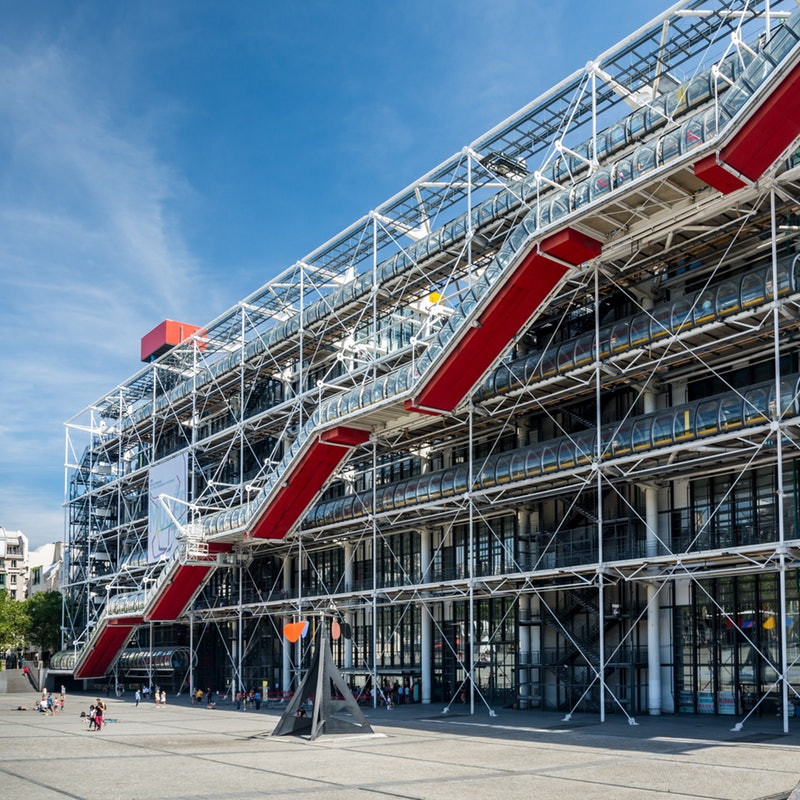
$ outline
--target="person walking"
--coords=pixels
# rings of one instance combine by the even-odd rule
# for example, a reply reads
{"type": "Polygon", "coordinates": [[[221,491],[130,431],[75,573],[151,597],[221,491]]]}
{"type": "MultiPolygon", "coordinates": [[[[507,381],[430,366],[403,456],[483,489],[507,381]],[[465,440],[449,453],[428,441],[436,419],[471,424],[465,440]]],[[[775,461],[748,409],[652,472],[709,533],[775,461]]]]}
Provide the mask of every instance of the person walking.
{"type": "Polygon", "coordinates": [[[134,695],[135,701],[135,707],[138,707],[141,699],[141,693],[139,689],[137,688],[134,695]]]}
{"type": "Polygon", "coordinates": [[[95,731],[101,731],[105,719],[106,705],[102,699],[98,698],[97,697],[95,707],[95,731]]]}

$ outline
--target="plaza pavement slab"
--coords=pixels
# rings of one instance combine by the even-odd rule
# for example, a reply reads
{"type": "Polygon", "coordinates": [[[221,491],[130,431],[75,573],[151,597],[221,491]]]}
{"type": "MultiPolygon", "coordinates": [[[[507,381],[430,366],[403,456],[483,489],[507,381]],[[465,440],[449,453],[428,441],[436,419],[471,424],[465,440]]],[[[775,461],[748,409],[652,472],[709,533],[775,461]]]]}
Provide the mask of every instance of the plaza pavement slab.
{"type": "Polygon", "coordinates": [[[784,734],[777,718],[751,719],[737,732],[730,717],[668,716],[639,718],[631,726],[624,715],[575,715],[565,722],[560,714],[536,711],[499,710],[494,717],[485,709],[454,706],[446,714],[440,705],[407,705],[392,709],[364,709],[374,733],[321,736],[315,741],[293,736],[271,737],[281,713],[281,706],[243,711],[221,703],[214,709],[192,705],[187,697],[170,698],[165,709],[146,701],[136,707],[131,696],[106,698],[108,721],[102,732],[89,732],[80,715],[95,698],[89,694],[68,694],[63,713],[50,717],[32,710],[35,694],[0,694],[0,797],[16,800],[212,800],[247,800],[251,798],[307,798],[311,800],[539,800],[639,800],[660,797],[723,800],[787,800],[800,781],[800,719],[791,718],[789,734],[784,734]]]}

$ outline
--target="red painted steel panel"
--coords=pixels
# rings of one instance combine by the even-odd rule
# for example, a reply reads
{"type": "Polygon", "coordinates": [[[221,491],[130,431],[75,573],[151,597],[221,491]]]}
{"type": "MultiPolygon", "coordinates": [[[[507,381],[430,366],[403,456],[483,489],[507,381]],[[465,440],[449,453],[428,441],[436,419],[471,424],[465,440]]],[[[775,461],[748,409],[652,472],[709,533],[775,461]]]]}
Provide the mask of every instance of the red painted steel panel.
{"type": "Polygon", "coordinates": [[[695,174],[698,178],[719,191],[723,194],[727,194],[744,187],[746,184],[718,163],[716,154],[712,154],[702,159],[695,164],[693,169],[695,174]]]}
{"type": "Polygon", "coordinates": [[[736,172],[753,181],[758,180],[800,134],[800,65],[796,65],[766,98],[728,143],[722,147],[718,155],[706,156],[693,166],[696,176],[725,195],[746,185],[744,181],[733,175],[717,162],[728,165],[736,172]]]}
{"type": "Polygon", "coordinates": [[[778,158],[800,134],[800,64],[798,64],[767,97],[734,137],[722,150],[721,159],[752,180],[757,180],[778,158]]]}
{"type": "Polygon", "coordinates": [[[257,521],[252,531],[252,537],[282,539],[297,521],[338,465],[348,455],[348,448],[333,444],[327,444],[318,440],[311,445],[296,466],[286,478],[284,484],[269,507],[257,521]]]}
{"type": "Polygon", "coordinates": [[[444,363],[413,398],[413,405],[428,409],[453,410],[509,343],[566,272],[566,267],[535,252],[528,255],[508,278],[506,282],[479,318],[479,327],[468,328],[444,363]]]}
{"type": "Polygon", "coordinates": [[[321,441],[333,443],[350,447],[359,445],[368,441],[370,435],[369,431],[361,429],[344,426],[338,426],[332,429],[324,431],[320,434],[321,441]]]}
{"type": "MultiPolygon", "coordinates": [[[[171,582],[166,584],[154,611],[146,618],[150,620],[173,620],[178,618],[214,565],[217,552],[230,552],[232,545],[228,543],[211,543],[209,547],[210,557],[209,566],[187,565],[179,566],[171,582]]],[[[145,619],[141,616],[111,617],[100,624],[104,626],[84,664],[74,673],[76,678],[103,676],[119,652],[127,643],[134,631],[145,619]]]]}
{"type": "Polygon", "coordinates": [[[142,617],[133,617],[129,618],[118,618],[106,622],[103,629],[95,642],[89,655],[81,667],[74,673],[76,678],[100,677],[105,673],[119,652],[127,643],[133,631],[142,621],[142,617]]]}
{"type": "Polygon", "coordinates": [[[405,409],[428,413],[453,410],[546,298],[566,272],[567,267],[553,259],[577,265],[599,255],[603,249],[600,242],[575,229],[566,228],[542,240],[539,250],[529,253],[508,276],[505,283],[479,317],[478,326],[467,328],[445,362],[411,400],[405,403],[405,409]]]}
{"type": "Polygon", "coordinates": [[[572,228],[565,228],[543,239],[539,248],[540,252],[576,266],[600,255],[602,248],[602,244],[586,234],[572,228]]]}
{"type": "Polygon", "coordinates": [[[177,567],[173,576],[161,588],[161,593],[156,603],[146,616],[146,621],[163,621],[174,620],[178,618],[212,569],[212,565],[207,566],[191,564],[185,564],[177,567]]]}

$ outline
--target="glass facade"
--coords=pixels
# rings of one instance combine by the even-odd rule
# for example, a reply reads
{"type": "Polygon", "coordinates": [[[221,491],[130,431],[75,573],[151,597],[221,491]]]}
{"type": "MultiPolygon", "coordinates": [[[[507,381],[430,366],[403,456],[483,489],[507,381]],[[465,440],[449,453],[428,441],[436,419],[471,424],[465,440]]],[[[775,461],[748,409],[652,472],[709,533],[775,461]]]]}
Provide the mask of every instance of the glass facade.
{"type": "Polygon", "coordinates": [[[778,574],[734,576],[699,582],[693,586],[689,604],[676,606],[675,652],[676,664],[676,692],[679,713],[742,715],[752,712],[762,716],[775,716],[780,713],[781,693],[778,677],[781,672],[781,650],[784,637],[788,651],[789,675],[789,700],[793,717],[795,704],[800,704],[800,668],[796,665],[800,654],[800,628],[797,614],[800,609],[800,572],[793,570],[786,574],[786,603],[782,610],[778,574]]]}

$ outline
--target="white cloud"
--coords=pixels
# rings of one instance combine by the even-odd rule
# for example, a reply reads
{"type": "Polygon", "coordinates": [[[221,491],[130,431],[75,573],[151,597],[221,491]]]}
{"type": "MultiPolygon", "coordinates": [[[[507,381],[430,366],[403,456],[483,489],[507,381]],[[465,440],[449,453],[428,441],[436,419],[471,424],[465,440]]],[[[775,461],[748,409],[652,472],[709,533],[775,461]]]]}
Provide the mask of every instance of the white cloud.
{"type": "Polygon", "coordinates": [[[0,507],[2,511],[2,527],[11,530],[20,530],[28,537],[30,549],[34,549],[44,544],[62,540],[64,527],[64,515],[60,504],[63,500],[63,491],[54,502],[51,490],[35,491],[19,487],[9,488],[3,485],[0,489],[0,507]]]}
{"type": "Polygon", "coordinates": [[[138,368],[138,338],[165,317],[186,315],[192,308],[210,308],[198,267],[184,245],[170,205],[188,190],[160,160],[136,124],[125,125],[84,85],[66,53],[54,48],[23,53],[0,50],[0,247],[0,338],[0,363],[6,382],[0,397],[0,525],[21,529],[32,537],[60,538],[62,528],[64,421],[138,368]]]}

